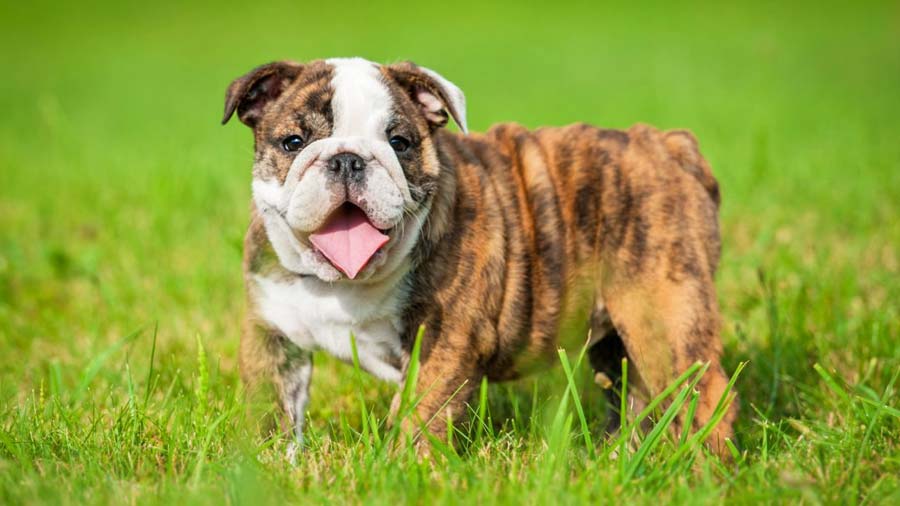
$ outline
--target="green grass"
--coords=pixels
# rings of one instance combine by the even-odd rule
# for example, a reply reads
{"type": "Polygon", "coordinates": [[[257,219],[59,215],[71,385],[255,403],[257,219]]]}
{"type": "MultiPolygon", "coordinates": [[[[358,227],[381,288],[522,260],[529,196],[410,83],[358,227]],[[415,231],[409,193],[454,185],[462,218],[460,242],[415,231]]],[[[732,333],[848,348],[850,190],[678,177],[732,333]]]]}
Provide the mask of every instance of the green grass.
{"type": "MultiPolygon", "coordinates": [[[[897,504],[900,500],[900,403],[896,392],[900,355],[900,7],[895,3],[663,3],[651,6],[444,2],[440,5],[371,4],[353,9],[330,3],[84,4],[4,2],[0,17],[0,401],[0,503],[270,503],[328,501],[379,503],[667,503],[772,502],[897,504]],[[585,121],[616,128],[638,122],[693,129],[722,186],[724,251],[718,283],[728,372],[747,362],[735,385],[742,404],[734,463],[724,464],[706,456],[694,440],[675,440],[663,429],[609,441],[600,434],[605,406],[573,349],[568,364],[537,380],[481,388],[470,423],[456,428],[455,449],[437,445],[433,461],[418,462],[385,424],[393,388],[319,355],[310,408],[309,447],[295,469],[284,463],[284,441],[260,439],[245,418],[235,361],[242,307],[240,244],[247,220],[252,152],[250,132],[238,124],[218,127],[226,83],[258,63],[284,57],[299,59],[356,54],[384,62],[409,58],[438,70],[466,90],[472,130],[512,119],[529,126],[585,121]]],[[[676,385],[671,396],[689,410],[692,390],[676,385]]]]}

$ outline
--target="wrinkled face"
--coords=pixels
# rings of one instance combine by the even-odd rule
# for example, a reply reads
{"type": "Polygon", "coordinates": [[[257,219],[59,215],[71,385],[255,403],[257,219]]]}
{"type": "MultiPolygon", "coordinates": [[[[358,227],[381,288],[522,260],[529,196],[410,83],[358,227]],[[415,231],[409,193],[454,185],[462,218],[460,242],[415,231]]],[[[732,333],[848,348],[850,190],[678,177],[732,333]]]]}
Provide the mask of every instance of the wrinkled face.
{"type": "Polygon", "coordinates": [[[235,81],[229,89],[226,115],[236,108],[240,119],[254,129],[256,149],[253,177],[253,199],[263,218],[270,241],[283,265],[289,270],[333,282],[342,280],[375,281],[391,275],[404,265],[428,213],[441,169],[431,134],[446,122],[448,109],[464,129],[464,98],[457,88],[433,72],[407,64],[385,67],[360,59],[335,59],[302,65],[283,62],[262,67],[235,81]]]}

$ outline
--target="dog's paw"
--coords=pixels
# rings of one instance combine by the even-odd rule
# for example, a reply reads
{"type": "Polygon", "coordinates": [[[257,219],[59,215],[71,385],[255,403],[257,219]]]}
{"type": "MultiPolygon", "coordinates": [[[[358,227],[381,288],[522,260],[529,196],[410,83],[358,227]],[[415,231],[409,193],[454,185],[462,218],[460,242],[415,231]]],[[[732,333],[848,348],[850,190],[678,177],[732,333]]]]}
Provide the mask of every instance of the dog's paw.
{"type": "Polygon", "coordinates": [[[302,453],[303,449],[302,446],[302,442],[297,440],[293,440],[288,444],[286,452],[286,458],[292,467],[296,467],[297,465],[298,456],[302,453]]]}

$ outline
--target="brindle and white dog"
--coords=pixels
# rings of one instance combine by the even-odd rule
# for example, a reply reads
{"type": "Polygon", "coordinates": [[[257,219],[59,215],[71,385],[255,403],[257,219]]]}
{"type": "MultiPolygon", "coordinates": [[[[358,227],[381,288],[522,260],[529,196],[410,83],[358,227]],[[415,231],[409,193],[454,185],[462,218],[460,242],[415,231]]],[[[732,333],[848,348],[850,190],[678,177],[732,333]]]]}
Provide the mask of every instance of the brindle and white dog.
{"type": "MultiPolygon", "coordinates": [[[[249,307],[240,349],[241,374],[251,393],[266,384],[274,385],[297,439],[301,443],[314,350],[324,350],[346,361],[352,360],[351,333],[356,337],[360,367],[383,380],[402,383],[417,328],[425,325],[417,392],[423,396],[417,407],[418,418],[434,436],[445,436],[447,416],[464,417],[465,403],[482,378],[508,380],[555,363],[561,328],[592,329],[591,363],[598,370],[616,379],[624,356],[633,364],[630,389],[645,399],[658,393],[695,361],[710,361],[711,367],[699,385],[701,395],[693,425],[708,422],[728,382],[720,363],[719,319],[714,281],[720,246],[717,219],[719,188],[691,133],[636,126],[624,131],[603,129],[584,124],[530,131],[516,124],[499,124],[483,134],[467,134],[465,96],[459,88],[433,71],[410,63],[381,65],[357,58],[296,63],[284,61],[263,65],[236,80],[227,88],[224,123],[234,114],[254,131],[255,147],[251,220],[245,243],[244,271],[249,307]],[[450,115],[463,134],[445,130],[450,115]]],[[[713,433],[712,446],[722,452],[736,412],[734,406],[713,433]]]]}

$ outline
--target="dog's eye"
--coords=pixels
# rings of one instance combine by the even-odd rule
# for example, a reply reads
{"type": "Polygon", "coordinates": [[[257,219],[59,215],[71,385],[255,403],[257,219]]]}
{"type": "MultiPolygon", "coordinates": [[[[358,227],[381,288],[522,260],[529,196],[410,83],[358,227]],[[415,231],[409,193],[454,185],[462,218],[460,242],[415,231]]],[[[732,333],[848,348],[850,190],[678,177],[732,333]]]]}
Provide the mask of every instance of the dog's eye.
{"type": "Polygon", "coordinates": [[[407,151],[412,143],[406,138],[398,135],[394,135],[389,139],[389,143],[396,153],[401,153],[407,151]]]}
{"type": "Polygon", "coordinates": [[[290,135],[282,140],[282,146],[285,151],[290,152],[294,152],[298,151],[303,147],[304,143],[303,138],[298,135],[290,135]]]}

